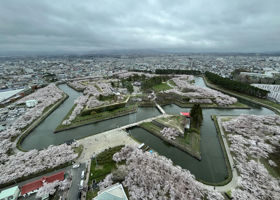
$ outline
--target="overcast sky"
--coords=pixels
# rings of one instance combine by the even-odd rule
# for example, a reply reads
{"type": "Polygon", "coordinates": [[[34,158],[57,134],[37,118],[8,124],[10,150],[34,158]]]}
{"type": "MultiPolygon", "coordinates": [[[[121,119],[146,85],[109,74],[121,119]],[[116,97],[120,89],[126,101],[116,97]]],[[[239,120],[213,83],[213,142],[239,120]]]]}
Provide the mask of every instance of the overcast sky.
{"type": "Polygon", "coordinates": [[[179,49],[188,51],[245,52],[280,51],[280,0],[80,0],[0,0],[0,54],[19,52],[81,52],[105,50],[134,49],[179,49]]]}

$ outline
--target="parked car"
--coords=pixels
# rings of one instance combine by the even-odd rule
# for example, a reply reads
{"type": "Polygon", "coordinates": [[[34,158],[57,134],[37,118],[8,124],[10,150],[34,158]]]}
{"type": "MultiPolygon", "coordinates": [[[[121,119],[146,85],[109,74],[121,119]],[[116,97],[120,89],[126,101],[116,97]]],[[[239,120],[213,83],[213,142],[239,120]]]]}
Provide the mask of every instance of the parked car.
{"type": "Polygon", "coordinates": [[[80,190],[78,193],[78,200],[82,199],[81,198],[81,196],[82,194],[80,190]]]}
{"type": "Polygon", "coordinates": [[[73,167],[73,169],[78,168],[79,168],[80,164],[74,164],[73,167]]]}
{"type": "Polygon", "coordinates": [[[81,174],[81,179],[84,179],[85,175],[85,171],[83,170],[81,174]]]}
{"type": "Polygon", "coordinates": [[[84,184],[84,180],[82,180],[80,181],[79,190],[83,190],[84,184]]]}

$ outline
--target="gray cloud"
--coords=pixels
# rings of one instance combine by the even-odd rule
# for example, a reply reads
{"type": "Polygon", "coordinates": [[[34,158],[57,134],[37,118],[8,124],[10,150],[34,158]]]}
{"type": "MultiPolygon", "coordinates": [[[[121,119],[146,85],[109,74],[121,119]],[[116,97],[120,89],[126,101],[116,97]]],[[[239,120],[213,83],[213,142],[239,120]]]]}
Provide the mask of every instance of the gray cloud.
{"type": "Polygon", "coordinates": [[[236,0],[232,1],[218,0],[209,1],[205,0],[144,0],[140,1],[132,0],[85,0],[81,1],[65,0],[56,1],[52,0],[1,0],[0,5],[0,53],[15,52],[76,52],[98,50],[127,49],[145,49],[168,48],[192,51],[280,51],[280,1],[276,0],[265,1],[261,0],[236,0]]]}

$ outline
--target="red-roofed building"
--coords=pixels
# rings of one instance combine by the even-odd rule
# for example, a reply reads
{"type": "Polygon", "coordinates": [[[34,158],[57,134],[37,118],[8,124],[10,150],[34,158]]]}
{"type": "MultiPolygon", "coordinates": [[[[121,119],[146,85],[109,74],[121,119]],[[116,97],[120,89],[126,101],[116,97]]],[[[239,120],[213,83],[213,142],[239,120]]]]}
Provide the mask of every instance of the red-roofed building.
{"type": "Polygon", "coordinates": [[[191,117],[189,112],[181,112],[180,114],[187,117],[188,118],[190,118],[191,117]]]}
{"type": "Polygon", "coordinates": [[[61,181],[65,180],[64,179],[64,171],[57,173],[51,176],[46,177],[46,182],[50,183],[56,181],[56,180],[61,181]]]}
{"type": "Polygon", "coordinates": [[[50,176],[44,177],[43,177],[40,179],[26,184],[21,187],[21,195],[24,195],[28,193],[38,189],[43,186],[43,184],[44,182],[51,183],[57,180],[59,181],[63,181],[64,179],[64,171],[57,173],[50,176]]]}

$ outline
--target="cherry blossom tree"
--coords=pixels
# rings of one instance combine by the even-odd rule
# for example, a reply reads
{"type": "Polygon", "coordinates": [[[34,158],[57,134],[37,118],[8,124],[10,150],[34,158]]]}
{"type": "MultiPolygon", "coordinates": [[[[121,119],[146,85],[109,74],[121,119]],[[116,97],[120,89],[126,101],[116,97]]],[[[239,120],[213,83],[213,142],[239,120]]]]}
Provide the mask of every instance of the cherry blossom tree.
{"type": "Polygon", "coordinates": [[[71,186],[72,181],[70,179],[66,179],[62,181],[55,180],[57,181],[55,181],[50,183],[44,182],[42,187],[40,188],[39,189],[36,194],[36,198],[38,198],[40,199],[44,197],[49,195],[53,195],[57,190],[63,191],[70,188],[71,186]]]}
{"type": "Polygon", "coordinates": [[[43,171],[47,169],[53,168],[73,160],[78,156],[75,154],[71,146],[65,145],[67,144],[63,144],[58,146],[50,146],[46,149],[40,151],[36,150],[32,150],[27,152],[19,152],[15,154],[8,157],[5,162],[0,164],[0,184],[10,182],[18,178],[26,176],[43,171]]]}
{"type": "MultiPolygon", "coordinates": [[[[122,184],[128,188],[130,199],[134,200],[143,199],[201,199],[205,198],[214,200],[224,199],[220,193],[213,190],[206,189],[202,184],[195,180],[194,176],[187,170],[185,170],[178,166],[174,166],[171,160],[163,156],[160,156],[156,153],[143,152],[143,151],[131,146],[124,146],[120,152],[114,154],[113,159],[117,162],[124,160],[126,161],[126,166],[127,174],[122,184]]],[[[108,175],[100,186],[113,184],[110,179],[113,175],[108,175]]]]}
{"type": "Polygon", "coordinates": [[[240,187],[232,192],[233,199],[279,199],[280,193],[280,180],[271,176],[266,168],[260,161],[261,158],[268,160],[268,163],[273,167],[278,167],[274,161],[269,159],[271,153],[274,153],[276,148],[279,148],[280,144],[280,117],[277,115],[264,116],[250,115],[240,115],[240,116],[222,123],[224,130],[228,133],[227,135],[230,145],[230,149],[234,154],[233,158],[236,165],[236,167],[240,174],[240,178],[238,182],[240,187]]]}
{"type": "Polygon", "coordinates": [[[186,97],[190,98],[190,102],[193,103],[211,103],[215,102],[217,104],[221,106],[227,106],[233,104],[237,102],[237,98],[231,97],[220,92],[209,88],[205,88],[193,85],[188,82],[185,77],[181,77],[176,77],[172,79],[176,85],[174,88],[169,90],[163,91],[160,93],[169,94],[174,94],[179,96],[186,97]]]}
{"type": "Polygon", "coordinates": [[[83,95],[81,96],[80,96],[75,100],[74,105],[75,107],[71,114],[68,118],[69,119],[64,120],[62,123],[63,125],[67,125],[71,124],[71,123],[81,112],[84,108],[84,105],[85,107],[87,100],[88,102],[89,95],[83,95]]]}
{"type": "Polygon", "coordinates": [[[21,104],[28,100],[34,99],[38,101],[38,103],[35,107],[31,108],[27,108],[27,111],[17,119],[16,119],[14,123],[10,124],[4,131],[0,132],[0,163],[4,163],[8,161],[10,157],[8,154],[9,150],[11,149],[13,144],[12,139],[15,138],[21,134],[21,130],[31,124],[35,120],[42,115],[46,108],[52,105],[62,98],[63,96],[63,91],[58,88],[57,88],[55,84],[51,84],[43,88],[39,89],[35,92],[23,98],[17,102],[17,104],[21,104]]]}
{"type": "Polygon", "coordinates": [[[112,178],[112,174],[111,173],[107,175],[103,181],[98,184],[98,185],[100,189],[101,190],[102,190],[112,185],[113,183],[112,178]]]}
{"type": "Polygon", "coordinates": [[[174,128],[166,127],[164,127],[160,132],[161,134],[169,140],[174,140],[177,138],[175,137],[182,136],[185,134],[183,133],[178,130],[174,128]]]}
{"type": "Polygon", "coordinates": [[[82,82],[78,81],[73,81],[71,82],[66,83],[68,84],[68,85],[76,90],[81,91],[79,90],[83,90],[87,87],[84,85],[80,83],[82,82]]]}

